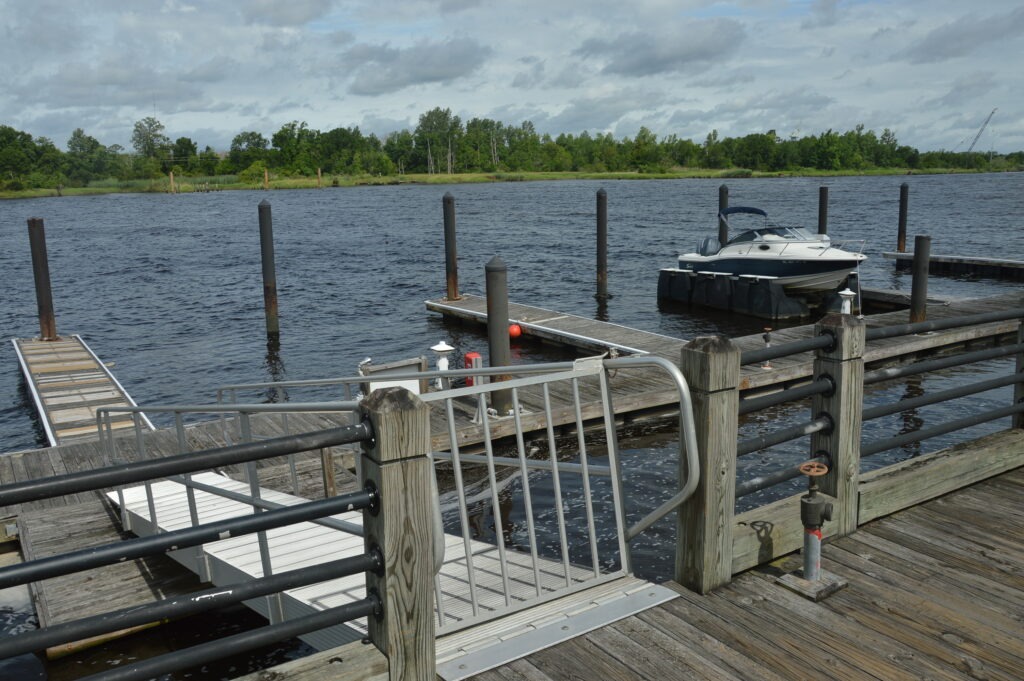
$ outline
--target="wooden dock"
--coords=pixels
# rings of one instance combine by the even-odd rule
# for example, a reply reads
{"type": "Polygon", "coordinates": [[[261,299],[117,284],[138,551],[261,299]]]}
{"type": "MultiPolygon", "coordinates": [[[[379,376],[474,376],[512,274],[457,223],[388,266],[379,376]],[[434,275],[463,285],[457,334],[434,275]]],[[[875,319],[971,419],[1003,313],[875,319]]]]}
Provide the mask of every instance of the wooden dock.
{"type": "MultiPolygon", "coordinates": [[[[777,583],[776,576],[793,570],[799,561],[794,555],[737,576],[733,582],[703,597],[668,581],[679,597],[643,612],[475,676],[473,681],[577,681],[584,678],[617,681],[665,681],[669,679],[714,679],[719,681],[828,679],[914,681],[925,678],[944,681],[1019,680],[1024,666],[1024,516],[1019,503],[1024,494],[1024,467],[865,525],[853,534],[823,545],[822,569],[847,581],[849,586],[814,604],[777,583]]],[[[386,666],[373,647],[357,643],[245,676],[241,681],[257,681],[271,677],[302,681],[377,679],[386,666]],[[354,662],[351,668],[336,663],[339,658],[354,662]]]]}
{"type": "MultiPolygon", "coordinates": [[[[96,410],[102,407],[136,406],[129,394],[78,334],[50,341],[37,339],[11,339],[44,430],[52,446],[97,437],[96,410]]],[[[131,415],[115,415],[110,422],[111,429],[117,430],[133,427],[131,415]]],[[[152,430],[152,424],[142,415],[143,422],[152,430]]]]}
{"type": "MultiPolygon", "coordinates": [[[[929,262],[929,274],[969,275],[1015,281],[1024,281],[1024,261],[988,257],[968,256],[930,255],[929,262]]],[[[896,269],[909,269],[913,261],[914,253],[884,252],[882,257],[895,261],[896,269]]]]}

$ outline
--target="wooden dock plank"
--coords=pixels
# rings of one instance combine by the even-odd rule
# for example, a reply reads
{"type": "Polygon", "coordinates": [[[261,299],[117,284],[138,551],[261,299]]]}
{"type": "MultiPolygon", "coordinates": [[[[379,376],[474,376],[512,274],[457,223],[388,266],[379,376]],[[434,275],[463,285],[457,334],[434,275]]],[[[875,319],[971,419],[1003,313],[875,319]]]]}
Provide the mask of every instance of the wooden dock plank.
{"type": "MultiPolygon", "coordinates": [[[[681,597],[611,625],[612,633],[596,632],[472,677],[476,681],[569,681],[577,679],[619,679],[717,678],[722,672],[743,679],[868,679],[1016,680],[1024,666],[1024,555],[1024,534],[1011,528],[1001,534],[1016,548],[991,565],[986,538],[999,519],[961,512],[985,499],[1012,506],[1019,504],[1024,468],[1019,469],[866,525],[853,534],[824,544],[822,568],[847,580],[849,585],[821,602],[810,602],[777,584],[774,577],[801,564],[796,554],[738,576],[732,583],[704,597],[669,583],[681,597]],[[666,635],[679,645],[661,645],[666,635]]],[[[313,681],[301,676],[292,681],[313,681]]]]}

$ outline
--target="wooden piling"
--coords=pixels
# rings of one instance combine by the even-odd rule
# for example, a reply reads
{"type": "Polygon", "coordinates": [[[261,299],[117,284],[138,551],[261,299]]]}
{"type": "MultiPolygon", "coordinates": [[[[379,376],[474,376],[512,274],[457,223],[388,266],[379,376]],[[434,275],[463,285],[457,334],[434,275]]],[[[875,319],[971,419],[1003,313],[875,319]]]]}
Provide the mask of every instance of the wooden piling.
{"type": "Polygon", "coordinates": [[[609,298],[608,289],[608,226],[607,203],[607,192],[602,188],[597,191],[597,236],[596,253],[597,289],[595,297],[600,301],[605,301],[609,298]]]}
{"type": "Polygon", "coordinates": [[[912,268],[911,302],[909,322],[913,323],[927,321],[927,296],[930,253],[930,236],[922,235],[916,235],[915,240],[912,268]]]}
{"type": "Polygon", "coordinates": [[[364,514],[365,544],[367,551],[379,550],[383,554],[384,574],[367,573],[367,591],[381,598],[382,611],[379,616],[368,618],[369,639],[388,659],[391,679],[414,681],[435,681],[435,636],[433,570],[434,563],[432,479],[433,469],[427,454],[430,450],[429,407],[405,388],[391,387],[374,391],[362,403],[361,410],[372,426],[374,439],[363,447],[361,485],[372,483],[380,495],[378,512],[364,514]]]}
{"type": "Polygon", "coordinates": [[[58,339],[54,313],[46,244],[44,223],[42,218],[28,218],[28,228],[31,253],[41,339],[49,341],[58,339]]]}
{"type": "Polygon", "coordinates": [[[826,235],[828,232],[827,228],[828,218],[828,202],[829,190],[827,186],[820,186],[819,191],[818,218],[818,235],[826,235]]]}
{"type": "Polygon", "coordinates": [[[445,250],[446,284],[446,296],[448,300],[460,300],[458,281],[457,244],[455,214],[455,198],[450,192],[446,192],[443,198],[443,215],[445,250]]]}
{"type": "Polygon", "coordinates": [[[901,253],[906,252],[906,244],[907,224],[908,206],[909,188],[908,184],[904,182],[900,186],[899,209],[897,247],[897,252],[901,253]]]}
{"type": "MultiPolygon", "coordinates": [[[[719,216],[729,205],[729,190],[727,185],[723,184],[719,186],[718,205],[718,210],[719,216]]],[[[728,240],[728,223],[720,216],[718,222],[719,227],[718,234],[718,240],[721,245],[725,245],[728,240]]]]}
{"type": "Polygon", "coordinates": [[[262,200],[258,207],[264,298],[267,335],[279,334],[278,301],[276,285],[276,273],[272,225],[271,204],[266,200],[262,200]]]}
{"type": "Polygon", "coordinates": [[[822,493],[834,496],[833,522],[836,534],[844,535],[856,531],[858,520],[858,492],[860,461],[860,442],[862,419],[865,330],[863,321],[849,314],[829,314],[815,326],[815,335],[830,334],[835,340],[833,347],[817,351],[814,361],[814,376],[816,380],[823,377],[830,377],[835,387],[831,393],[813,396],[811,412],[815,415],[826,413],[832,416],[833,425],[829,431],[820,431],[811,435],[811,458],[825,453],[830,460],[829,471],[819,482],[822,493]]]}
{"type": "Polygon", "coordinates": [[[174,176],[174,172],[169,170],[169,190],[172,194],[176,193],[175,181],[174,176]]]}
{"type": "Polygon", "coordinates": [[[269,190],[269,169],[265,167],[264,172],[264,177],[263,186],[264,190],[269,190]]]}
{"type": "MultiPolygon", "coordinates": [[[[1024,383],[1017,382],[1014,387],[1013,404],[1019,404],[1024,403],[1024,383]]],[[[1024,351],[1016,353],[1016,374],[1024,374],[1024,351]]],[[[1012,425],[1013,428],[1024,429],[1024,413],[1018,413],[1013,416],[1012,425]]],[[[1018,327],[1017,338],[1018,345],[1024,344],[1024,321],[1022,321],[1018,327]]]]}
{"type": "MultiPolygon", "coordinates": [[[[511,365],[511,354],[509,334],[509,324],[507,274],[507,266],[500,257],[495,256],[485,266],[488,339],[490,367],[507,366],[511,365]]],[[[492,392],[491,399],[491,406],[501,416],[507,415],[512,409],[511,393],[507,389],[492,392]]],[[[492,381],[506,380],[508,376],[493,376],[492,381]]]]}
{"type": "Polygon", "coordinates": [[[317,188],[322,188],[322,170],[319,166],[317,169],[317,188]]]}
{"type": "MultiPolygon", "coordinates": [[[[702,594],[731,581],[733,544],[740,368],[740,349],[725,336],[697,337],[681,350],[680,368],[689,385],[693,403],[700,473],[700,481],[694,493],[680,508],[677,521],[677,545],[674,580],[702,594]]],[[[690,476],[681,459],[680,484],[690,476]]]]}

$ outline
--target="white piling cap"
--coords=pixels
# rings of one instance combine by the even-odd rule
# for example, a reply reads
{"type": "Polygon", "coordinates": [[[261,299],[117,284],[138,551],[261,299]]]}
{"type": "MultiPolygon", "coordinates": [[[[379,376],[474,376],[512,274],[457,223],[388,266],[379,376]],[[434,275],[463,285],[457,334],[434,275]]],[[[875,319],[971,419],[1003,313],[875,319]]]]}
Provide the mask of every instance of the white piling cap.
{"type": "Polygon", "coordinates": [[[430,348],[432,351],[440,353],[447,352],[455,350],[455,348],[447,344],[443,339],[442,341],[435,345],[430,348]]]}

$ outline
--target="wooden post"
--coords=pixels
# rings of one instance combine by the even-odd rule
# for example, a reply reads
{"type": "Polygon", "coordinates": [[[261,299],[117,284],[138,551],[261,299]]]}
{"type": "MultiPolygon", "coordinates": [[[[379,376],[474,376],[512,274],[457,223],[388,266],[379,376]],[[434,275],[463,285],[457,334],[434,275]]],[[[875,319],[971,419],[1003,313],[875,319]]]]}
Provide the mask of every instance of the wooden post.
{"type": "Polygon", "coordinates": [[[263,186],[264,190],[268,190],[269,188],[269,169],[265,167],[264,172],[264,179],[263,186]]]}
{"type": "MultiPolygon", "coordinates": [[[[1019,404],[1024,403],[1024,383],[1015,383],[1013,399],[1014,404],[1019,404]]],[[[1024,413],[1018,413],[1013,416],[1012,423],[1012,428],[1024,428],[1024,413]]],[[[1024,372],[1024,352],[1019,352],[1016,356],[1016,373],[1020,374],[1024,372]]],[[[1017,340],[1017,344],[1024,344],[1024,321],[1021,321],[1018,327],[1017,340]]]]}
{"type": "Polygon", "coordinates": [[[435,681],[435,628],[433,580],[434,544],[432,535],[434,514],[430,478],[434,472],[427,454],[430,450],[429,407],[405,388],[390,387],[373,391],[363,402],[360,409],[373,428],[374,440],[363,446],[361,483],[373,483],[381,495],[377,514],[364,513],[365,543],[367,550],[379,549],[383,555],[385,567],[383,576],[367,573],[367,589],[378,594],[382,602],[382,616],[368,618],[369,638],[389,660],[390,679],[408,681],[435,681]]]}
{"type": "Polygon", "coordinates": [[[276,285],[276,274],[272,224],[271,204],[265,198],[258,206],[263,284],[264,294],[266,326],[268,336],[279,334],[278,300],[276,285]]]}
{"type": "Polygon", "coordinates": [[[176,191],[175,184],[174,175],[173,171],[169,171],[169,181],[170,193],[174,194],[176,191]]]}
{"type": "Polygon", "coordinates": [[[906,242],[907,224],[908,204],[909,188],[908,184],[904,182],[900,186],[899,209],[897,247],[897,252],[901,253],[906,252],[906,242]]]}
{"type": "Polygon", "coordinates": [[[927,320],[927,300],[928,278],[930,259],[930,236],[916,235],[912,264],[911,303],[909,318],[910,323],[922,322],[927,320]]]}
{"type": "Polygon", "coordinates": [[[827,235],[828,213],[828,198],[829,190],[827,186],[820,186],[819,191],[818,222],[818,235],[827,235]]]}
{"type": "Polygon", "coordinates": [[[457,248],[455,211],[455,197],[448,191],[443,197],[443,214],[446,272],[446,296],[448,300],[460,300],[458,281],[457,248]]]}
{"type": "MultiPolygon", "coordinates": [[[[677,545],[674,580],[702,594],[731,581],[732,572],[732,553],[735,498],[740,360],[740,349],[725,336],[697,337],[682,349],[680,367],[689,385],[693,402],[700,471],[700,480],[694,493],[680,508],[677,524],[677,545]]],[[[689,477],[689,472],[684,469],[685,461],[680,461],[680,480],[689,477]]]]}
{"type": "MultiPolygon", "coordinates": [[[[722,184],[719,188],[718,211],[719,215],[729,206],[729,190],[726,184],[722,184]]],[[[718,224],[719,224],[718,237],[719,244],[724,246],[728,240],[728,225],[725,220],[719,217],[718,224]]]]}
{"type": "Polygon", "coordinates": [[[832,522],[838,535],[846,535],[856,530],[858,522],[858,492],[863,395],[865,328],[863,321],[852,315],[830,314],[815,325],[815,335],[830,333],[835,339],[834,348],[817,351],[814,363],[814,379],[829,376],[836,387],[831,395],[817,395],[812,398],[812,415],[828,414],[834,423],[831,432],[819,432],[811,435],[811,457],[825,453],[830,457],[829,472],[818,481],[821,491],[835,498],[832,522]]]}
{"type": "Polygon", "coordinates": [[[40,339],[45,341],[58,340],[56,328],[46,244],[44,222],[42,218],[29,218],[27,222],[28,228],[39,323],[40,327],[40,339]]]}
{"type": "Polygon", "coordinates": [[[608,289],[608,229],[607,196],[606,190],[602,188],[597,191],[597,236],[596,253],[597,285],[596,298],[600,301],[605,301],[609,298],[608,289]]]}
{"type": "Polygon", "coordinates": [[[322,188],[322,170],[319,166],[317,169],[317,188],[322,188]]]}

